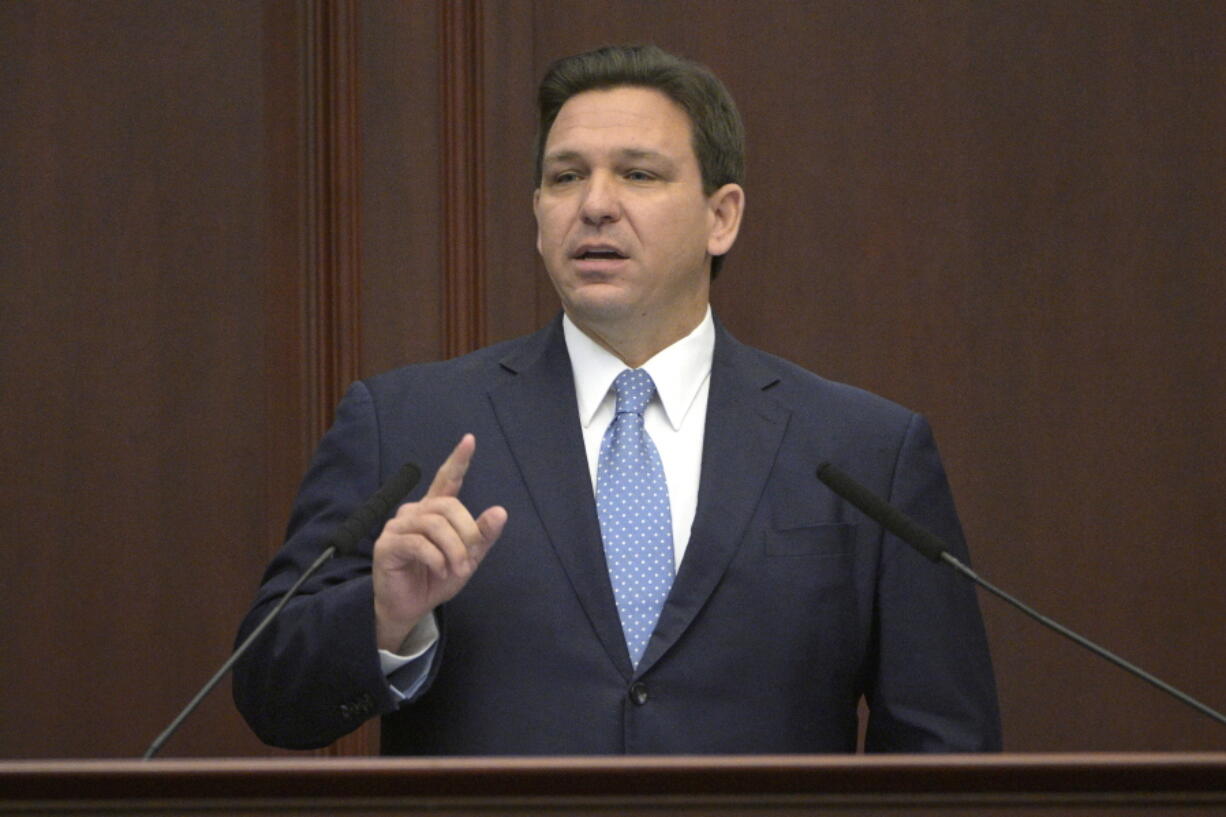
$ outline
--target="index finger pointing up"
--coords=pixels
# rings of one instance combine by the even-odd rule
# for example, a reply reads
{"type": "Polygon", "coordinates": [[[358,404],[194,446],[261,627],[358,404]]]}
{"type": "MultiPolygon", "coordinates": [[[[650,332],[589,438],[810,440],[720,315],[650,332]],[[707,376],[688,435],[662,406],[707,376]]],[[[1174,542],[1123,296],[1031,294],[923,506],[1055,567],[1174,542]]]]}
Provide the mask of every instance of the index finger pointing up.
{"type": "Polygon", "coordinates": [[[475,437],[470,433],[464,435],[443,464],[439,468],[426,494],[426,498],[437,497],[457,497],[475,450],[475,437]]]}

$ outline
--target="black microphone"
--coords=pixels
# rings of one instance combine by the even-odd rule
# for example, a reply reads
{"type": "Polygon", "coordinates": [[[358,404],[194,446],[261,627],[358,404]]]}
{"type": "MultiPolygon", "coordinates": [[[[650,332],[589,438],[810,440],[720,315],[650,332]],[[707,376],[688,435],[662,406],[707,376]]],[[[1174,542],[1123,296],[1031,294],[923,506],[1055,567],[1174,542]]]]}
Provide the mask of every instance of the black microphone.
{"type": "Polygon", "coordinates": [[[403,499],[420,480],[420,470],[414,463],[406,463],[400,470],[386,481],[383,486],[337,528],[323,552],[302,574],[275,606],[215,674],[148,748],[141,759],[150,760],[249,648],[275,618],[308,578],[315,574],[321,566],[336,555],[352,555],[358,543],[378,520],[384,517],[395,503],[403,499]]]}
{"type": "Polygon", "coordinates": [[[817,469],[817,477],[833,491],[890,532],[894,534],[932,561],[944,562],[976,584],[1010,604],[1044,625],[1222,724],[1226,724],[1226,716],[1048,617],[1041,614],[1016,598],[986,581],[950,553],[948,546],[944,541],[883,500],[833,464],[824,461],[817,469]]]}
{"type": "Polygon", "coordinates": [[[378,520],[384,517],[393,506],[404,498],[420,480],[420,470],[414,463],[406,463],[398,472],[391,477],[360,507],[338,528],[329,542],[329,546],[334,549],[336,555],[345,556],[352,555],[358,543],[378,520]]]}

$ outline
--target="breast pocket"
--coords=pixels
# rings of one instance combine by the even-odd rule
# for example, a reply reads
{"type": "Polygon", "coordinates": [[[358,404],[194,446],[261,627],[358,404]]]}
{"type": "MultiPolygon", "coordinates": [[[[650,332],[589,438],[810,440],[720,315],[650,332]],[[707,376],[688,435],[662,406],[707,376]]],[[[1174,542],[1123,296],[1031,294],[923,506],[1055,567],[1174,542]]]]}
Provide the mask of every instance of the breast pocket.
{"type": "Polygon", "coordinates": [[[766,557],[834,557],[843,556],[850,553],[854,544],[856,525],[847,523],[821,523],[783,522],[777,521],[772,529],[764,534],[764,546],[766,557]]]}

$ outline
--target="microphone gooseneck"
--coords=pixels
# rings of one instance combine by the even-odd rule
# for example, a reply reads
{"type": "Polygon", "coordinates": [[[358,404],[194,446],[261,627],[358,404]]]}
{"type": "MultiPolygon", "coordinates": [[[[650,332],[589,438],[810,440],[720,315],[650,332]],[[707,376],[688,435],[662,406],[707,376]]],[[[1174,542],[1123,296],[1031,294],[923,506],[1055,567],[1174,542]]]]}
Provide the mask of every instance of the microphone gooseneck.
{"type": "Polygon", "coordinates": [[[930,560],[945,563],[977,585],[1008,603],[1047,627],[1222,724],[1226,724],[1226,716],[1169,684],[1046,616],[982,578],[950,553],[948,546],[943,540],[879,497],[833,464],[824,461],[817,469],[817,477],[834,492],[930,560]]]}
{"type": "Polygon", "coordinates": [[[303,573],[259,624],[170,724],[150,745],[141,758],[145,760],[152,759],[167,741],[265,630],[306,581],[324,564],[336,555],[353,555],[357,545],[375,523],[386,515],[393,505],[403,499],[420,479],[420,470],[414,463],[407,463],[391,477],[336,530],[321,554],[303,573]]]}

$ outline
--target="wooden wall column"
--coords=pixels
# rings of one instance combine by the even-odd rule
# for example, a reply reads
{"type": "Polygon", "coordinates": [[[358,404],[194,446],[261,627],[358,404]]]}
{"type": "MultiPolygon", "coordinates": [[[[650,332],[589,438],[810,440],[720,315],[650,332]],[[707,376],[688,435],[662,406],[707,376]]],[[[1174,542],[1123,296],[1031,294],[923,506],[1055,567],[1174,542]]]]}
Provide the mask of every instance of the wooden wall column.
{"type": "Polygon", "coordinates": [[[439,6],[439,34],[442,186],[440,192],[443,219],[442,252],[445,320],[444,327],[444,350],[447,358],[466,353],[487,344],[484,302],[484,143],[482,126],[484,107],[482,90],[483,68],[482,3],[478,0],[456,0],[439,6]]]}
{"type": "Polygon", "coordinates": [[[361,347],[361,305],[360,192],[361,140],[358,125],[359,88],[357,7],[355,0],[305,0],[307,8],[305,38],[308,88],[305,127],[306,215],[306,253],[303,271],[307,284],[307,348],[311,358],[312,429],[316,440],[330,425],[334,409],[347,385],[359,376],[361,347]]]}

